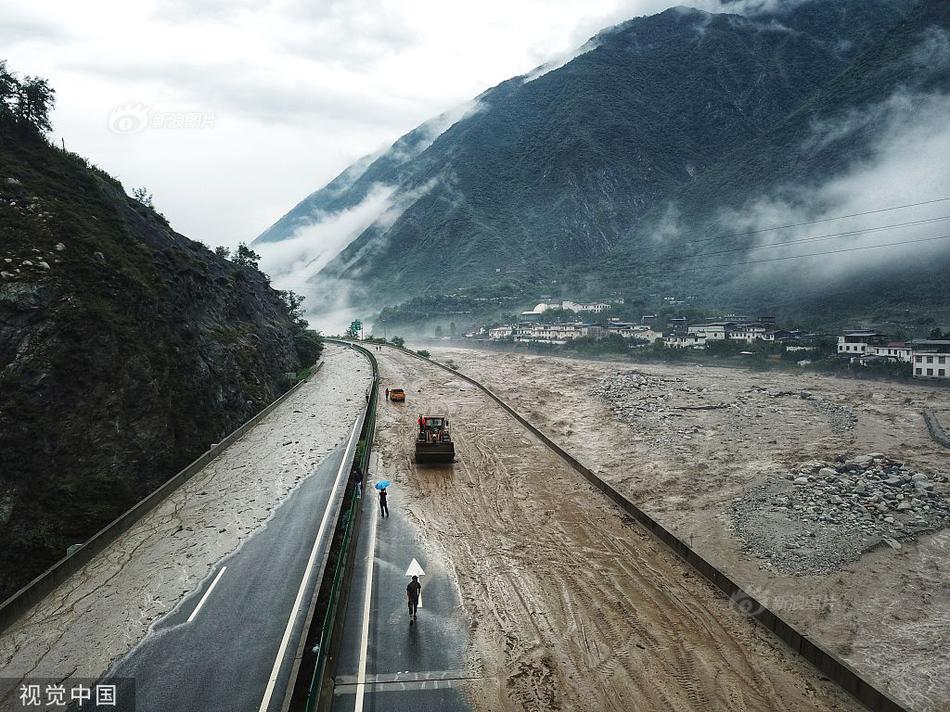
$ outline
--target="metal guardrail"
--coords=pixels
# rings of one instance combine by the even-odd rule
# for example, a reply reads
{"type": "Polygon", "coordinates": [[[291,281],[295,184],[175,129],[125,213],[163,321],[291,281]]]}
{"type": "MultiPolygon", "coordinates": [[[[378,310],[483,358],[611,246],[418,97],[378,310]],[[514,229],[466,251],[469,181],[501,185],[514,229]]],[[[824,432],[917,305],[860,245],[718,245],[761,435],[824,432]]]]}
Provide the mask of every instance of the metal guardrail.
{"type": "Polygon", "coordinates": [[[873,712],[910,712],[909,708],[902,705],[864,678],[850,666],[794,627],[746,592],[726,575],[652,517],[634,504],[566,451],[489,389],[478,381],[440,362],[419,355],[411,350],[390,345],[389,347],[436,366],[471,384],[482,391],[557,454],[623,511],[636,520],[678,556],[728,597],[753,619],[780,639],[816,669],[873,712]]]}
{"type": "Polygon", "coordinates": [[[235,441],[287,399],[319,371],[323,364],[321,360],[310,375],[298,382],[179,472],[172,476],[151,493],[111,522],[81,545],[0,604],[0,633],[5,630],[57,587],[89,562],[178,489],[182,485],[228,448],[235,441]]]}
{"type": "MultiPolygon", "coordinates": [[[[317,655],[307,692],[306,703],[303,708],[308,712],[328,709],[332,700],[332,674],[342,635],[342,629],[349,591],[350,577],[354,565],[362,513],[362,489],[354,487],[347,510],[340,518],[337,528],[337,537],[342,532],[339,551],[330,584],[329,595],[319,630],[319,637],[314,647],[317,655]]],[[[325,339],[330,342],[343,344],[360,352],[370,360],[373,371],[373,382],[363,426],[359,441],[359,466],[363,476],[363,488],[368,484],[367,480],[373,440],[375,435],[379,374],[377,361],[368,349],[348,341],[331,339],[325,339]]],[[[304,630],[309,630],[314,623],[312,610],[304,630]]],[[[321,589],[327,580],[325,573],[321,589]]]]}

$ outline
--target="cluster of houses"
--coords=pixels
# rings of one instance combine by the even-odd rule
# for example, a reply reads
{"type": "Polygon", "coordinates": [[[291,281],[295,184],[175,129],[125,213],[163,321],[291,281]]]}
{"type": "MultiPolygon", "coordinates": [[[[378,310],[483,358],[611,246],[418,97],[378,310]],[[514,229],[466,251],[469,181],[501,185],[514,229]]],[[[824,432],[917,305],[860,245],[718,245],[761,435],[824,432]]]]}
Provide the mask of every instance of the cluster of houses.
{"type": "Polygon", "coordinates": [[[950,339],[915,339],[908,341],[888,341],[885,336],[873,331],[849,331],[838,337],[837,344],[837,354],[842,357],[847,357],[854,363],[862,365],[880,361],[912,364],[912,373],[915,378],[950,380],[950,339]]]}
{"type": "Polygon", "coordinates": [[[522,312],[518,325],[501,326],[487,330],[489,339],[562,344],[577,338],[601,339],[613,334],[645,344],[651,344],[661,339],[670,348],[705,348],[709,343],[721,340],[729,340],[747,343],[759,341],[785,343],[791,348],[807,349],[813,347],[815,335],[776,330],[774,317],[760,317],[756,319],[740,315],[730,315],[718,320],[689,325],[685,316],[668,319],[665,330],[657,325],[657,315],[644,315],[639,323],[624,322],[614,317],[599,323],[580,322],[546,323],[541,321],[542,314],[551,309],[565,309],[602,313],[610,307],[606,304],[582,304],[565,301],[555,304],[539,304],[533,310],[522,312]]]}
{"type": "MultiPolygon", "coordinates": [[[[731,314],[718,319],[689,325],[685,316],[668,319],[664,328],[657,324],[658,315],[644,315],[639,323],[631,323],[612,318],[596,323],[582,321],[549,323],[544,320],[544,313],[555,310],[604,314],[611,308],[607,303],[579,303],[563,299],[559,302],[537,304],[533,309],[521,313],[519,323],[484,330],[477,336],[486,336],[492,340],[561,344],[580,338],[601,339],[614,334],[638,344],[650,344],[660,341],[670,348],[704,349],[716,342],[730,341],[747,344],[760,343],[782,344],[787,351],[807,351],[816,348],[818,334],[776,329],[775,317],[731,314]]],[[[950,339],[916,339],[909,341],[889,341],[882,335],[872,331],[850,331],[838,337],[837,354],[859,366],[876,362],[910,363],[914,378],[931,379],[950,379],[950,339]]]]}

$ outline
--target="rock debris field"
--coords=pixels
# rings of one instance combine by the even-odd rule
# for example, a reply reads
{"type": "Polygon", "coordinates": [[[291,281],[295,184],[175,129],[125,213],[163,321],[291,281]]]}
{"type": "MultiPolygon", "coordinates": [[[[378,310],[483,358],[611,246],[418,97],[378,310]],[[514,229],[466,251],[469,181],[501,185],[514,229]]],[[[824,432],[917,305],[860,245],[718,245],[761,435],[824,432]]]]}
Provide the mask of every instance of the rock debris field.
{"type": "Polygon", "coordinates": [[[704,433],[704,429],[698,425],[675,427],[675,421],[691,411],[727,410],[737,420],[760,418],[764,416],[761,395],[775,400],[775,404],[766,408],[769,414],[783,415],[778,399],[794,397],[804,400],[827,420],[830,430],[835,433],[844,433],[852,430],[858,421],[852,409],[817,397],[807,390],[793,391],[776,390],[754,385],[744,393],[737,393],[729,403],[719,399],[711,388],[690,386],[686,378],[654,376],[637,371],[626,371],[603,378],[588,394],[603,400],[617,419],[628,424],[643,425],[651,421],[668,427],[655,430],[651,439],[654,445],[671,445],[704,433]]]}
{"type": "Polygon", "coordinates": [[[918,472],[879,453],[871,453],[833,463],[810,462],[798,471],[776,476],[733,500],[730,512],[733,527],[749,551],[784,573],[799,575],[830,573],[882,543],[900,550],[901,543],[950,525],[950,501],[947,497],[948,475],[918,472]]]}
{"type": "Polygon", "coordinates": [[[945,712],[950,709],[950,526],[948,515],[950,451],[930,438],[922,413],[931,410],[945,429],[950,426],[950,390],[926,383],[858,380],[790,370],[755,371],[706,365],[633,364],[621,361],[596,361],[483,350],[434,347],[436,358],[453,360],[461,371],[481,380],[595,472],[798,629],[815,639],[916,712],[945,712]]]}

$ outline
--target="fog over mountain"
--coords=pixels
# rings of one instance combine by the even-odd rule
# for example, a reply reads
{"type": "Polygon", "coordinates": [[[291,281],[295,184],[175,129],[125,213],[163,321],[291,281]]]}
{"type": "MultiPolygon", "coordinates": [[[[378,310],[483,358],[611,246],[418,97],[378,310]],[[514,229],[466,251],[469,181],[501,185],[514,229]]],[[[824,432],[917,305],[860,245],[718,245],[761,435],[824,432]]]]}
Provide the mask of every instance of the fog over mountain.
{"type": "Polygon", "coordinates": [[[950,253],[947,201],[877,212],[950,196],[950,98],[950,8],[936,0],[802,0],[798,2],[708,3],[709,10],[678,7],[602,30],[570,56],[504,82],[409,133],[380,154],[361,160],[296,206],[255,241],[276,284],[308,293],[311,308],[355,308],[362,313],[420,294],[510,287],[524,296],[561,291],[576,296],[644,298],[669,291],[708,304],[755,302],[769,308],[812,308],[811,294],[840,295],[833,307],[845,318],[873,309],[901,309],[943,290],[950,253]],[[855,285],[882,280],[885,290],[855,298],[855,285]],[[808,222],[779,232],[764,228],[808,222]],[[832,217],[868,213],[839,221],[832,217]]]}

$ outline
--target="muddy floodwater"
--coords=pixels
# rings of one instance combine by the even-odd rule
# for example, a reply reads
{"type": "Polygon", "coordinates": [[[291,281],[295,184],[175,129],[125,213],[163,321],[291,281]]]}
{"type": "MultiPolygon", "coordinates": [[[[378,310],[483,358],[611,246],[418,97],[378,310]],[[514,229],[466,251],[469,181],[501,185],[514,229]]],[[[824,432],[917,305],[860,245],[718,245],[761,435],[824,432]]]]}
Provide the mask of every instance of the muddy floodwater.
{"type": "MultiPolygon", "coordinates": [[[[472,677],[497,681],[492,685],[472,684],[471,696],[478,710],[614,710],[619,711],[722,710],[856,710],[860,707],[739,612],[727,600],[609,502],[479,390],[449,373],[389,348],[377,353],[384,386],[406,388],[406,403],[381,402],[377,435],[381,471],[423,536],[424,545],[435,550],[454,573],[464,611],[474,629],[470,661],[472,677]],[[411,462],[416,418],[421,413],[448,416],[457,448],[457,461],[451,466],[420,466],[411,462]]],[[[573,406],[570,397],[548,403],[551,418],[569,417],[573,406]]]]}
{"type": "MultiPolygon", "coordinates": [[[[860,381],[792,372],[753,372],[737,369],[590,361],[472,349],[430,348],[435,359],[451,362],[495,391],[547,434],[786,619],[842,657],[879,686],[917,711],[950,710],[950,531],[946,527],[950,510],[950,452],[930,439],[921,412],[931,408],[945,425],[950,425],[950,390],[918,383],[860,381]]],[[[574,479],[548,481],[520,472],[543,511],[562,512],[562,505],[579,506],[574,479]]],[[[515,447],[495,456],[507,468],[517,456],[515,447]]],[[[636,536],[634,527],[625,529],[627,539],[636,536]]],[[[533,512],[517,514],[529,520],[533,512]]]]}

